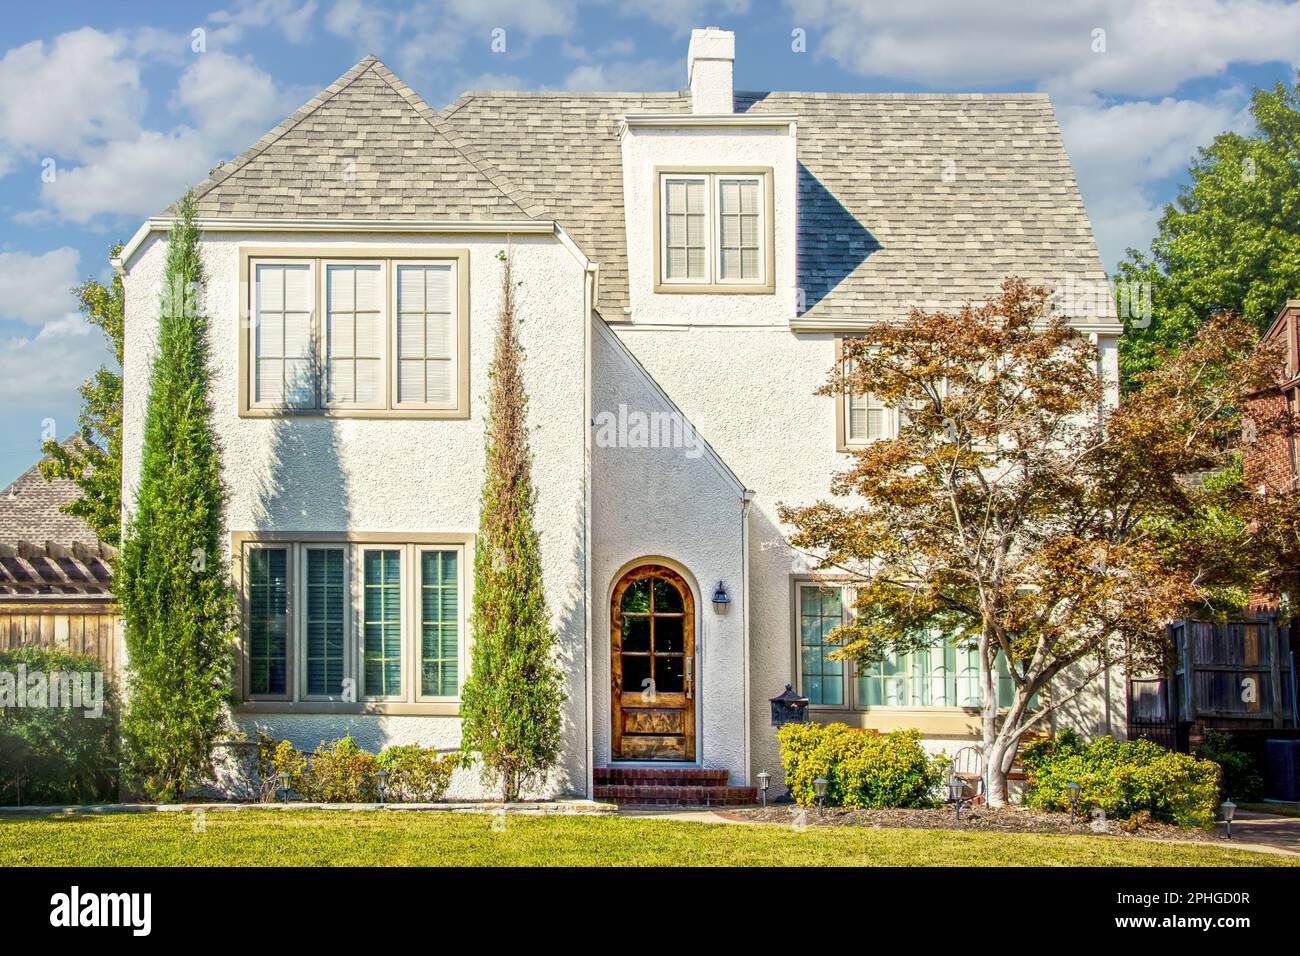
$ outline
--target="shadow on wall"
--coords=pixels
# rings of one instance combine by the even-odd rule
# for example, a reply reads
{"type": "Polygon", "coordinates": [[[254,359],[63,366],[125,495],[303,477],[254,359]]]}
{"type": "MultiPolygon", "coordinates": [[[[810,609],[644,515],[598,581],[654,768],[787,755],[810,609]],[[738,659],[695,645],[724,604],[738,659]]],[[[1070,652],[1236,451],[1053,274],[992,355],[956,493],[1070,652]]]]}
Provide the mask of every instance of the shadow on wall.
{"type": "Polygon", "coordinates": [[[882,248],[876,237],[862,225],[801,161],[798,165],[798,202],[799,206],[797,287],[802,290],[803,300],[799,309],[800,314],[806,314],[871,255],[882,248]]]}
{"type": "MultiPolygon", "coordinates": [[[[271,435],[264,468],[258,480],[258,495],[254,510],[255,531],[343,531],[349,529],[351,514],[347,478],[340,460],[341,440],[338,434],[339,420],[315,416],[288,416],[271,419],[271,435]]],[[[286,395],[314,395],[318,381],[323,389],[324,379],[319,361],[314,358],[302,366],[285,384],[286,395]]],[[[313,341],[312,356],[319,354],[313,341]]]]}

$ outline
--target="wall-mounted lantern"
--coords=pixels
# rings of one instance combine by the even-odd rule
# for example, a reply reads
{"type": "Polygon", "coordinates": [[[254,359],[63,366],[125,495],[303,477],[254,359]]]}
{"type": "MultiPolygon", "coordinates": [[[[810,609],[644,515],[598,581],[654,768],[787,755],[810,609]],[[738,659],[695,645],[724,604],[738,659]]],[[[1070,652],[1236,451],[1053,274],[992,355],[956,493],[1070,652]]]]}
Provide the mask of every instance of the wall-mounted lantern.
{"type": "Polygon", "coordinates": [[[810,700],[793,692],[791,684],[787,684],[782,694],[770,699],[771,709],[771,726],[778,727],[788,723],[807,723],[807,708],[810,700]]]}
{"type": "Polygon", "coordinates": [[[732,600],[726,591],[724,582],[719,581],[712,596],[712,602],[716,613],[721,615],[726,614],[728,608],[732,600]]]}

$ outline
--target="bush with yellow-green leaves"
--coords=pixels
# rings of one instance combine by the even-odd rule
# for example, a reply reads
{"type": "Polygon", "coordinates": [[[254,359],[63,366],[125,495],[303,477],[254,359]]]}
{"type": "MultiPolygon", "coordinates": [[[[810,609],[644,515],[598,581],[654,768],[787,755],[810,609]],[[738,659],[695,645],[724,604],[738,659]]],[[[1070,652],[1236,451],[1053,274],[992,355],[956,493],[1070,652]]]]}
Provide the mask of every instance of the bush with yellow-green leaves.
{"type": "Polygon", "coordinates": [[[946,765],[942,758],[929,755],[920,744],[920,731],[904,730],[884,734],[874,731],[851,728],[841,723],[825,724],[786,724],[777,733],[787,783],[796,802],[803,806],[817,805],[814,781],[823,776],[828,782],[825,797],[825,805],[857,809],[931,806],[943,780],[946,765]]]}

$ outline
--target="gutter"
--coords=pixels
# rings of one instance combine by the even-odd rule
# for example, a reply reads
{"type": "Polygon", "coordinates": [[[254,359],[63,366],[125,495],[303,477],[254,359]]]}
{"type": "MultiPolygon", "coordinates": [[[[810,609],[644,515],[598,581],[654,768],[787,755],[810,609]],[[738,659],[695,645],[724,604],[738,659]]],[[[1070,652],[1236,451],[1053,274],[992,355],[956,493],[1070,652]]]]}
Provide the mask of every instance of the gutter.
{"type": "MultiPolygon", "coordinates": [[[[571,250],[576,252],[577,248],[553,220],[531,220],[472,221],[466,220],[304,219],[258,218],[254,219],[196,218],[197,227],[204,233],[237,232],[267,233],[280,232],[311,234],[330,233],[418,234],[559,235],[571,250]]],[[[168,232],[172,221],[170,217],[157,216],[146,219],[111,264],[120,275],[149,235],[155,232],[168,232]]]]}

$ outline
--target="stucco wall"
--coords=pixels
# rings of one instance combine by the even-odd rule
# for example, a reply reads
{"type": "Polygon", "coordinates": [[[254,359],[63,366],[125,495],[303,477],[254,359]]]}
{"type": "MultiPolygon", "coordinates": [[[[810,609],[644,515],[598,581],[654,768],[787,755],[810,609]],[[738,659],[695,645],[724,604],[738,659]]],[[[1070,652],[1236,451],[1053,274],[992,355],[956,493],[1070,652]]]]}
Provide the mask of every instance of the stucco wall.
{"type": "MultiPolygon", "coordinates": [[[[211,328],[212,400],[230,495],[227,516],[228,531],[476,532],[483,457],[484,404],[500,290],[502,236],[431,235],[414,236],[210,233],[205,239],[206,301],[211,328]],[[381,247],[420,256],[442,248],[469,249],[470,416],[467,420],[272,418],[238,417],[239,263],[241,245],[259,248],[381,247]]],[[[583,267],[557,240],[549,236],[512,239],[520,334],[527,352],[525,378],[530,394],[529,416],[547,599],[559,637],[561,660],[568,678],[564,725],[564,758],[549,787],[552,792],[584,792],[586,777],[585,605],[583,591],[585,315],[583,267]]],[[[166,238],[154,234],[128,266],[125,359],[124,500],[132,502],[138,477],[147,385],[156,342],[156,312],[166,238]]],[[[459,718],[426,716],[261,715],[241,722],[283,736],[308,749],[347,732],[372,749],[391,743],[418,742],[443,748],[459,745],[459,718]]],[[[460,795],[470,795],[472,781],[457,779],[460,795]]]]}
{"type": "Polygon", "coordinates": [[[797,177],[796,138],[785,126],[774,128],[709,130],[705,129],[629,128],[622,144],[624,200],[627,231],[629,291],[634,322],[683,323],[695,325],[748,324],[758,321],[787,323],[794,316],[797,295],[795,266],[797,177]],[[653,209],[657,184],[655,168],[673,166],[709,169],[717,167],[769,167],[773,170],[774,292],[770,294],[723,294],[655,293],[653,209]]]}
{"type": "MultiPolygon", "coordinates": [[[[687,440],[679,447],[639,447],[631,442],[593,442],[592,652],[594,753],[597,766],[610,761],[611,731],[610,611],[613,588],[622,574],[639,564],[666,564],[681,572],[694,591],[697,626],[697,757],[703,766],[729,769],[736,785],[746,780],[745,729],[745,684],[746,680],[743,489],[722,470],[707,450],[687,440]],[[724,581],[733,603],[725,615],[716,614],[710,598],[718,581],[724,581]]],[[[608,329],[596,328],[593,334],[593,416],[641,413],[672,414],[675,410],[608,329]]]]}

